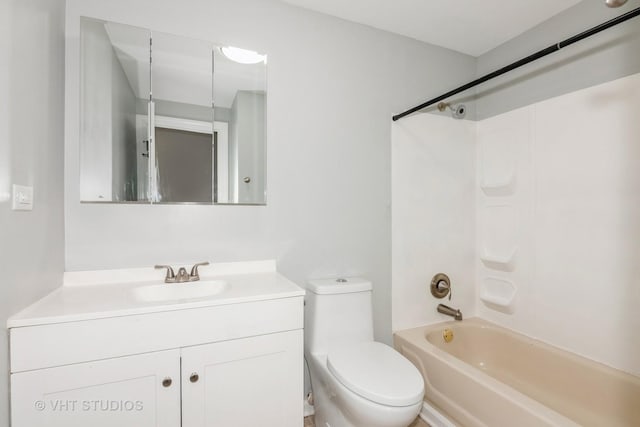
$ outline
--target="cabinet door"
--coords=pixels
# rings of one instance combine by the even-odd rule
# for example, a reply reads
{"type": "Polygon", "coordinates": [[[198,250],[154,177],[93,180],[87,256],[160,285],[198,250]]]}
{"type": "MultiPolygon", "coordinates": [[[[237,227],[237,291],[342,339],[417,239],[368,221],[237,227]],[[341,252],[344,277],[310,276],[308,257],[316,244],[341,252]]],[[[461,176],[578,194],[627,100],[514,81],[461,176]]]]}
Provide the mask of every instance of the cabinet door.
{"type": "Polygon", "coordinates": [[[158,352],[18,373],[11,375],[12,427],[154,427],[180,427],[180,350],[158,352]]]}
{"type": "Polygon", "coordinates": [[[292,331],[199,346],[182,348],[183,427],[252,427],[258,425],[266,427],[300,427],[303,422],[303,339],[302,330],[292,331]]]}

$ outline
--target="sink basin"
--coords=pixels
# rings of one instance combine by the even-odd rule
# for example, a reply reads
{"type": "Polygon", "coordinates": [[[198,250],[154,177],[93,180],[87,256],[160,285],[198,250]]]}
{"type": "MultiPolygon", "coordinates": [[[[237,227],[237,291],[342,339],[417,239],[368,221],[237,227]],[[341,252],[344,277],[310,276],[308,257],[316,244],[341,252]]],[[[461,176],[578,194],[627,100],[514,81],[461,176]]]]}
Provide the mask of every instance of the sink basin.
{"type": "Polygon", "coordinates": [[[222,280],[210,280],[206,281],[151,285],[136,288],[132,291],[137,300],[152,302],[204,298],[216,295],[225,291],[229,286],[227,282],[222,280]]]}

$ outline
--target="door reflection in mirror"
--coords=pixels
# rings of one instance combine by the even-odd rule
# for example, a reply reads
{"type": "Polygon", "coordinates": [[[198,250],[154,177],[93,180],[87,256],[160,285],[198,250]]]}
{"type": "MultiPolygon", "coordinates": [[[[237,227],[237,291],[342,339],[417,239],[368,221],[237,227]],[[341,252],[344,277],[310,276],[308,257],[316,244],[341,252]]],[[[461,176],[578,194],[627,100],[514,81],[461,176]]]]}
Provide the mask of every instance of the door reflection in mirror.
{"type": "Polygon", "coordinates": [[[238,62],[225,56],[220,48],[212,43],[89,18],[81,18],[81,171],[80,176],[81,202],[266,204],[266,56],[257,55],[258,61],[238,62]]]}

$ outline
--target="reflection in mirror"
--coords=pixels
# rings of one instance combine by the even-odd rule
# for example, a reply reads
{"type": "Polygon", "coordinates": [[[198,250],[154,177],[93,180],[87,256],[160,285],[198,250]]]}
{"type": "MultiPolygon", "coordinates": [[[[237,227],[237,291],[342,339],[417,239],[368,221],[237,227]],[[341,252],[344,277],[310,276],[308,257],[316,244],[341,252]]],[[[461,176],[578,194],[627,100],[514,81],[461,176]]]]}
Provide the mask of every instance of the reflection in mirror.
{"type": "Polygon", "coordinates": [[[131,202],[147,200],[148,162],[141,158],[147,147],[146,130],[140,131],[137,121],[136,105],[149,99],[150,89],[149,55],[150,32],[144,29],[86,18],[81,18],[81,70],[80,137],[81,145],[80,156],[80,195],[82,201],[126,201],[131,202]]]}
{"type": "Polygon", "coordinates": [[[244,50],[223,47],[214,50],[215,68],[214,98],[216,103],[216,119],[228,123],[228,147],[227,164],[222,165],[228,172],[228,203],[266,204],[266,57],[244,50]]]}
{"type": "Polygon", "coordinates": [[[208,42],[111,23],[81,18],[81,75],[81,201],[101,202],[266,204],[266,57],[247,50],[217,46],[208,42]]]}
{"type": "MultiPolygon", "coordinates": [[[[162,33],[153,32],[152,71],[153,92],[151,137],[152,143],[150,155],[151,164],[155,165],[156,174],[152,178],[152,188],[157,188],[152,201],[159,203],[177,203],[182,202],[211,203],[217,200],[215,182],[217,178],[217,169],[214,162],[215,150],[213,99],[213,53],[214,47],[211,43],[162,33]]],[[[146,108],[145,104],[138,109],[142,114],[146,108]]]]}

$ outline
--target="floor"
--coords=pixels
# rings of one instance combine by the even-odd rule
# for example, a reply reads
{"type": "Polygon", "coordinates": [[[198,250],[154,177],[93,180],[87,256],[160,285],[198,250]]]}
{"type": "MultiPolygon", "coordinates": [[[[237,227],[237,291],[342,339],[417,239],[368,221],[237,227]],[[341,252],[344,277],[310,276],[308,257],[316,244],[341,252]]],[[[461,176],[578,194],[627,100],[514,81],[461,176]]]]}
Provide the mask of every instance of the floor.
{"type": "MultiPolygon", "coordinates": [[[[419,418],[417,418],[409,427],[429,427],[429,425],[419,418]]],[[[315,427],[313,416],[309,416],[304,418],[304,427],[315,427]]]]}
{"type": "Polygon", "coordinates": [[[429,426],[426,422],[419,418],[418,418],[408,427],[429,427],[429,426]]]}

